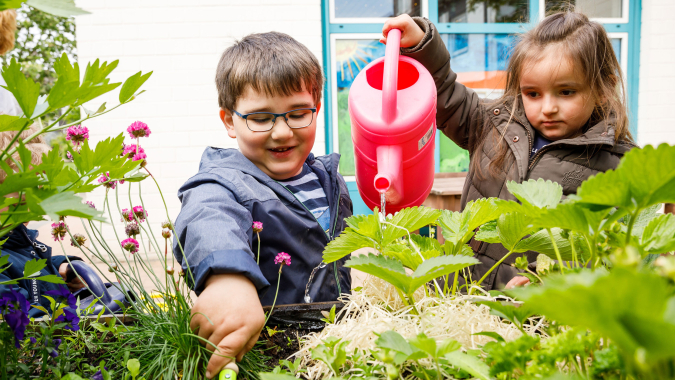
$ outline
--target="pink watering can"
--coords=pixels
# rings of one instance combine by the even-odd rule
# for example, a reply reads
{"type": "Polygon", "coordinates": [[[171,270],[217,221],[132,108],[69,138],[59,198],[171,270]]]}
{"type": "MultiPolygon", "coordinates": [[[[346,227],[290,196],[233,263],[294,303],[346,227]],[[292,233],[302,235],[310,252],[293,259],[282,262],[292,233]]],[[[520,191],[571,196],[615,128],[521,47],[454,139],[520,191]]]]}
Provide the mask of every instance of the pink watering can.
{"type": "Polygon", "coordinates": [[[419,206],[427,197],[433,184],[435,164],[434,160],[436,121],[436,89],[432,76],[420,63],[410,57],[399,57],[401,31],[393,28],[388,34],[385,56],[370,63],[357,76],[351,86],[348,100],[354,148],[357,187],[363,200],[371,210],[381,205],[381,195],[386,196],[386,213],[394,213],[406,207],[419,206]]]}

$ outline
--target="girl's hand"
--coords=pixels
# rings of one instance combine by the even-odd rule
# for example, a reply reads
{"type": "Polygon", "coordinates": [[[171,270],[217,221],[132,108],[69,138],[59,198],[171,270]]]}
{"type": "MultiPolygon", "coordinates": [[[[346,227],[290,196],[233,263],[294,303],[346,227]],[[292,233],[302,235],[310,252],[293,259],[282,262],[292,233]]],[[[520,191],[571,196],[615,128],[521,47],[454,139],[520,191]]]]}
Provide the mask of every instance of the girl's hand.
{"type": "Polygon", "coordinates": [[[517,287],[529,285],[530,281],[527,277],[521,276],[517,276],[513,278],[506,284],[505,289],[511,289],[517,287]]]}
{"type": "Polygon", "coordinates": [[[425,33],[408,14],[403,14],[385,22],[382,33],[384,37],[380,38],[380,42],[386,44],[386,39],[388,32],[392,29],[397,29],[401,30],[401,40],[400,47],[405,48],[416,46],[422,39],[424,37],[425,33]]]}
{"type": "Polygon", "coordinates": [[[85,287],[85,284],[83,284],[79,277],[75,275],[72,268],[68,262],[64,262],[58,267],[59,275],[66,281],[68,281],[66,284],[69,290],[73,293],[80,289],[85,287]],[[69,281],[67,280],[70,278],[72,279],[69,281]]]}

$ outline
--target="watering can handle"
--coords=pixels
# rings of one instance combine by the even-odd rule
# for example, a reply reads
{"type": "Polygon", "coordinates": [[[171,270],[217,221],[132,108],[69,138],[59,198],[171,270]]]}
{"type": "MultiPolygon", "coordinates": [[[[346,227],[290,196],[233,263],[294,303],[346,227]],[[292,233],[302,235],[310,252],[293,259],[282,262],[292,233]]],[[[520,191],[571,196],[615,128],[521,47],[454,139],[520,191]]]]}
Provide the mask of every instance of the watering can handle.
{"type": "Polygon", "coordinates": [[[237,380],[237,375],[239,371],[237,364],[233,361],[231,361],[223,368],[219,374],[218,379],[219,380],[237,380]]]}
{"type": "Polygon", "coordinates": [[[399,61],[401,30],[397,29],[391,29],[387,36],[387,41],[385,55],[382,90],[382,117],[385,122],[390,123],[396,118],[397,110],[398,65],[399,61]]]}

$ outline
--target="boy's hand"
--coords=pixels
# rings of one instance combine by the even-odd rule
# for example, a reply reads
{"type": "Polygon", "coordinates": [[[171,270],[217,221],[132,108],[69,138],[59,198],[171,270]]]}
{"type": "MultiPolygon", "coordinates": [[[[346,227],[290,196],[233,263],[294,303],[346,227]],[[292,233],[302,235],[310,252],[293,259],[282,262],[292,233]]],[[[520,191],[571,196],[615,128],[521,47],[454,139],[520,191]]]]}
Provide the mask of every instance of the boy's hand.
{"type": "MultiPolygon", "coordinates": [[[[218,350],[211,356],[206,369],[206,377],[211,378],[218,375],[222,368],[234,358],[240,361],[244,355],[254,346],[264,325],[265,317],[255,286],[245,276],[238,274],[221,274],[209,276],[205,289],[198,298],[192,310],[193,316],[190,325],[190,329],[203,338],[217,346],[218,350]],[[210,323],[204,315],[208,316],[210,323]]],[[[214,352],[214,346],[206,344],[207,349],[214,352]]]]}
{"type": "Polygon", "coordinates": [[[505,289],[511,289],[517,287],[525,286],[529,284],[530,280],[526,277],[522,276],[517,276],[513,278],[506,284],[505,289]]]}
{"type": "Polygon", "coordinates": [[[385,22],[382,33],[384,37],[380,38],[380,42],[386,44],[386,39],[388,32],[392,29],[397,29],[401,30],[401,40],[400,47],[403,48],[414,47],[421,41],[425,34],[425,33],[408,14],[403,14],[385,22]]]}
{"type": "Polygon", "coordinates": [[[68,262],[64,262],[59,266],[58,271],[60,276],[67,282],[66,284],[68,288],[72,293],[84,287],[85,286],[78,276],[76,276],[72,268],[68,262]],[[72,280],[68,281],[69,277],[72,280]]]}

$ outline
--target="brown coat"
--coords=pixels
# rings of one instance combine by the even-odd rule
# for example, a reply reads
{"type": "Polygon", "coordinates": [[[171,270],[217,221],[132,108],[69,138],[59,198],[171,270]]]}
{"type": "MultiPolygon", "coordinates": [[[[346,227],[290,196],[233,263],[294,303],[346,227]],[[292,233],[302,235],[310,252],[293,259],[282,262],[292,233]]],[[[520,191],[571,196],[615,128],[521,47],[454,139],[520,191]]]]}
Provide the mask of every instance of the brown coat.
{"type": "MultiPolygon", "coordinates": [[[[417,46],[402,50],[403,54],[417,60],[425,66],[433,76],[437,89],[437,125],[440,130],[462,148],[469,150],[472,165],[467,176],[462,195],[462,208],[470,201],[482,198],[493,197],[509,200],[516,200],[506,189],[506,181],[522,182],[531,179],[543,178],[562,184],[564,195],[574,194],[581,183],[590,176],[616,167],[623,155],[635,145],[630,142],[615,143],[615,131],[611,120],[604,120],[585,129],[585,133],[577,137],[555,141],[541,149],[530,160],[530,154],[535,133],[520,106],[513,112],[513,100],[489,103],[479,98],[475,92],[455,80],[458,75],[451,70],[449,53],[434,25],[424,18],[415,17],[415,21],[427,34],[417,46]],[[502,134],[510,150],[504,166],[496,176],[492,176],[488,168],[502,134]],[[490,129],[486,142],[478,152],[474,149],[486,128],[490,129]],[[478,174],[473,166],[478,159],[482,170],[482,176],[478,174]]],[[[475,282],[508,252],[500,244],[489,244],[473,240],[470,243],[481,263],[473,267],[471,276],[475,282]]],[[[491,289],[503,287],[518,271],[511,265],[518,256],[512,255],[484,281],[484,288],[491,289]]],[[[527,252],[529,262],[535,262],[537,254],[533,252],[527,252]]]]}

